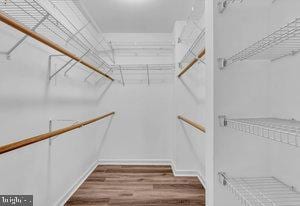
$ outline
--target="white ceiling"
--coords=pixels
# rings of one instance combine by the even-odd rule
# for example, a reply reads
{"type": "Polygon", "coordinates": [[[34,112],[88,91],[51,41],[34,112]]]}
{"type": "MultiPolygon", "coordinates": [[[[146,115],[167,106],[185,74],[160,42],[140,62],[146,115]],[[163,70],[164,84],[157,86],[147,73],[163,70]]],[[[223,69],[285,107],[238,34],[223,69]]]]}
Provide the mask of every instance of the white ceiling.
{"type": "Polygon", "coordinates": [[[104,33],[169,33],[173,31],[173,27],[176,20],[185,20],[191,12],[194,0],[80,0],[81,3],[86,9],[89,14],[101,29],[104,33]]]}

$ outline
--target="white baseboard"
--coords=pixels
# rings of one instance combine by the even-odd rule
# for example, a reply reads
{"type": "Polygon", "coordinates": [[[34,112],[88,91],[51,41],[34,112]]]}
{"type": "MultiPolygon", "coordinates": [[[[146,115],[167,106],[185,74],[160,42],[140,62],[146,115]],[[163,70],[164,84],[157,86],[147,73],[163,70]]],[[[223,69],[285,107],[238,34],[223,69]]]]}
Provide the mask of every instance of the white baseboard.
{"type": "Polygon", "coordinates": [[[98,161],[95,161],[83,174],[75,183],[63,196],[59,199],[55,205],[59,206],[63,206],[70,198],[82,184],[95,169],[98,165],[98,161]]]}
{"type": "Polygon", "coordinates": [[[176,163],[175,165],[174,161],[171,161],[171,166],[175,177],[176,176],[190,176],[197,177],[205,189],[206,189],[206,185],[204,177],[199,171],[195,170],[178,170],[176,167],[176,163]]]}
{"type": "Polygon", "coordinates": [[[97,162],[101,165],[170,165],[171,162],[173,162],[169,159],[101,159],[97,162]]]}
{"type": "Polygon", "coordinates": [[[176,169],[176,165],[172,160],[168,159],[100,159],[92,164],[68,191],[59,199],[55,205],[59,206],[63,206],[68,200],[75,192],[87,178],[95,169],[98,165],[170,165],[172,169],[174,176],[191,176],[198,177],[199,180],[206,189],[206,187],[205,182],[203,177],[198,171],[190,170],[178,170],[176,169]]]}
{"type": "Polygon", "coordinates": [[[99,161],[99,165],[170,165],[172,169],[174,176],[192,176],[197,177],[204,187],[206,187],[205,182],[203,176],[199,171],[191,170],[177,170],[176,167],[175,163],[170,159],[100,159],[99,161]]]}

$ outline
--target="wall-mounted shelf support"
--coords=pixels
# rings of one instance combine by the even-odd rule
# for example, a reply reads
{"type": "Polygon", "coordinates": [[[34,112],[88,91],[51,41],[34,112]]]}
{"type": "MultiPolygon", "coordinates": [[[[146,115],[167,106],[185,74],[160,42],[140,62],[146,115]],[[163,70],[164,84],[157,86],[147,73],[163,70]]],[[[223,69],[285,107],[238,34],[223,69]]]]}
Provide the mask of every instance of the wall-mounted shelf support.
{"type": "MultiPolygon", "coordinates": [[[[104,78],[105,77],[101,77],[96,81],[95,85],[98,85],[104,78]]],[[[105,74],[109,75],[109,74],[113,73],[113,69],[111,67],[105,74]]]]}
{"type": "Polygon", "coordinates": [[[55,131],[50,132],[35,136],[31,137],[15,142],[7,144],[3,146],[0,146],[0,154],[6,153],[23,147],[37,143],[48,139],[65,133],[71,131],[85,126],[98,121],[105,118],[112,116],[116,113],[115,112],[111,112],[102,116],[82,122],[77,123],[70,126],[55,130],[55,131]]]}
{"type": "MultiPolygon", "coordinates": [[[[26,35],[20,39],[13,47],[6,52],[3,52],[4,55],[7,55],[7,59],[10,59],[11,53],[25,41],[28,36],[29,35],[26,35]]],[[[32,28],[30,29],[33,31],[34,31],[48,18],[49,14],[48,13],[32,28]]]]}
{"type": "Polygon", "coordinates": [[[112,43],[112,41],[110,41],[109,44],[111,51],[112,55],[112,59],[111,59],[113,64],[115,64],[115,53],[112,43]]]}
{"type": "Polygon", "coordinates": [[[172,82],[174,74],[175,66],[174,64],[124,64],[122,65],[116,65],[112,66],[114,70],[118,72],[114,74],[118,76],[119,76],[119,83],[124,85],[125,87],[125,84],[136,83],[141,84],[139,83],[151,85],[158,83],[162,83],[166,81],[160,79],[160,77],[166,78],[164,77],[168,77],[172,82]]]}

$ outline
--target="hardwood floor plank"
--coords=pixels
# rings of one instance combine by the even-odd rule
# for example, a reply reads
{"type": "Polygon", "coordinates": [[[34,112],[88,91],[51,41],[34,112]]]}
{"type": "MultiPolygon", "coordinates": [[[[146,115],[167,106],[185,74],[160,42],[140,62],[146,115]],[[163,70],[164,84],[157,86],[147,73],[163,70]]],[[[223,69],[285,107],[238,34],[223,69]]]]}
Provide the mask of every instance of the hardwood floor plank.
{"type": "Polygon", "coordinates": [[[108,165],[97,166],[95,170],[72,196],[66,204],[69,206],[74,205],[79,206],[84,205],[91,206],[95,205],[102,206],[118,206],[172,206],[176,205],[205,206],[205,192],[204,188],[196,177],[175,177],[170,166],[137,166],[120,165],[116,166],[108,165]]]}

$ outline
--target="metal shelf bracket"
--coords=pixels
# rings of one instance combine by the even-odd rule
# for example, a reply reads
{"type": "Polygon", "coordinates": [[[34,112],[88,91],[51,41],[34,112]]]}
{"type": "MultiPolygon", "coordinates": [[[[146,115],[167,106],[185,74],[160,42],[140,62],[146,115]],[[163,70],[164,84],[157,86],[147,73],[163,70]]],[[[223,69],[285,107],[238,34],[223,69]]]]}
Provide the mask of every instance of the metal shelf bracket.
{"type": "Polygon", "coordinates": [[[227,125],[227,119],[225,115],[220,115],[219,117],[218,115],[219,121],[219,125],[222,127],[226,127],[227,125]]]}
{"type": "Polygon", "coordinates": [[[223,186],[226,186],[227,185],[226,174],[225,172],[220,172],[218,173],[219,181],[223,186]]]}
{"type": "MultiPolygon", "coordinates": [[[[58,73],[69,65],[73,60],[74,59],[71,59],[68,61],[60,68],[52,74],[51,73],[51,68],[52,70],[51,66],[52,67],[50,63],[48,64],[50,64],[49,69],[50,73],[49,71],[49,81],[51,81],[53,77],[55,77],[58,73]]],[[[50,60],[49,60],[50,62],[52,61],[50,60]]]]}
{"type": "Polygon", "coordinates": [[[218,3],[218,9],[219,13],[223,13],[228,6],[228,0],[220,0],[218,3]]]}
{"type": "MultiPolygon", "coordinates": [[[[10,49],[6,52],[1,52],[0,54],[5,55],[7,56],[7,60],[10,60],[11,59],[11,55],[13,51],[19,47],[26,39],[29,36],[27,35],[24,36],[10,49]]],[[[49,13],[48,13],[35,25],[34,26],[31,30],[34,31],[49,17],[49,13]]]]}
{"type": "Polygon", "coordinates": [[[228,64],[227,60],[224,58],[218,58],[218,68],[221,70],[225,69],[225,68],[228,64]]]}

